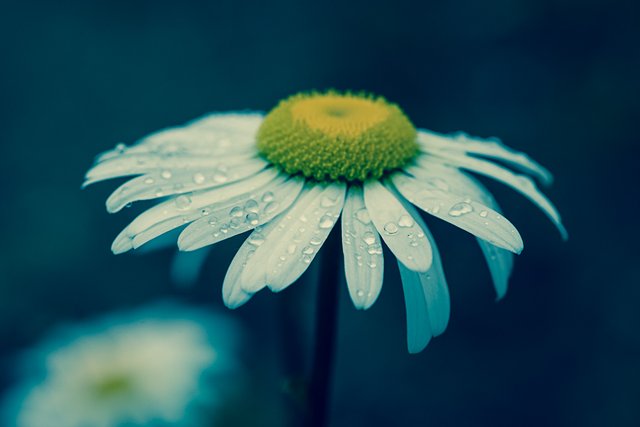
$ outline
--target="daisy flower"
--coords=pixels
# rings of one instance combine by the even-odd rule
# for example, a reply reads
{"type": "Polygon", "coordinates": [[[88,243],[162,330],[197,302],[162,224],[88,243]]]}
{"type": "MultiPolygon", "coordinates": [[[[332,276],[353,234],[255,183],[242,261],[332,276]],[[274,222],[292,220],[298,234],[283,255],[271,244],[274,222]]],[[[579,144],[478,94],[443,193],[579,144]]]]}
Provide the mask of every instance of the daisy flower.
{"type": "Polygon", "coordinates": [[[234,337],[226,332],[232,325],[225,319],[178,306],[164,304],[133,312],[115,315],[78,325],[62,328],[25,356],[23,363],[25,377],[6,404],[7,424],[19,427],[110,427],[122,425],[176,425],[185,426],[200,425],[196,419],[192,405],[197,399],[208,401],[212,399],[210,387],[205,387],[204,378],[215,373],[219,375],[233,367],[231,348],[234,337]]]}
{"type": "Polygon", "coordinates": [[[416,208],[475,235],[486,258],[498,297],[504,296],[512,266],[512,253],[521,253],[524,244],[516,228],[503,216],[491,194],[466,171],[486,176],[508,185],[536,203],[566,237],[558,211],[538,189],[530,175],[547,184],[552,181],[551,173],[524,154],[510,149],[495,139],[483,140],[462,134],[444,135],[416,128],[398,106],[374,95],[332,92],[299,94],[284,99],[266,115],[257,112],[211,114],[180,127],[169,128],[150,135],[129,147],[122,144],[98,157],[96,164],[87,172],[85,185],[108,179],[138,175],[120,186],[106,201],[108,212],[116,212],[137,200],[162,199],[135,219],[116,238],[111,249],[117,254],[132,250],[171,230],[185,225],[176,243],[183,252],[196,250],[253,229],[238,251],[229,268],[223,284],[223,297],[227,306],[234,309],[248,301],[253,294],[266,287],[275,292],[285,289],[303,274],[340,219],[347,289],[356,308],[367,309],[377,300],[383,281],[383,241],[398,261],[405,295],[409,351],[418,352],[447,327],[450,310],[449,295],[436,243],[416,208]]]}

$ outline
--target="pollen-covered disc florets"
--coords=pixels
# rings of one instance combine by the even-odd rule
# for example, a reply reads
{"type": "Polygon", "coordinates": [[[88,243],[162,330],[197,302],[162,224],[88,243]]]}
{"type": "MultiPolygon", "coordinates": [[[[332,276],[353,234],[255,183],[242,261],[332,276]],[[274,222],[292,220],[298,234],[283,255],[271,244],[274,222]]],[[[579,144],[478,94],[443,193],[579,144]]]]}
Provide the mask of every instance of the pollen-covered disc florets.
{"type": "Polygon", "coordinates": [[[328,92],[326,93],[298,94],[281,101],[265,118],[258,132],[257,147],[263,157],[289,174],[299,174],[319,180],[333,180],[362,181],[372,178],[380,178],[385,172],[402,167],[418,153],[415,128],[399,107],[379,97],[346,93],[328,92]]]}

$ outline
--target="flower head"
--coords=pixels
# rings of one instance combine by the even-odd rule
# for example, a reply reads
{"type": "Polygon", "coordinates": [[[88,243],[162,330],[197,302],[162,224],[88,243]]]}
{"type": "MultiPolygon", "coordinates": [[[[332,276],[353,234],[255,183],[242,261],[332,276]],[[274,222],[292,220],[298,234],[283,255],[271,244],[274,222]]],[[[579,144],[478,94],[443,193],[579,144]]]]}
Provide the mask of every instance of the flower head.
{"type": "Polygon", "coordinates": [[[107,208],[111,213],[136,200],[166,198],[139,216],[114,239],[113,252],[124,253],[186,223],[177,241],[181,250],[192,251],[253,229],[231,263],[223,285],[223,299],[230,308],[239,307],[265,286],[277,292],[292,284],[308,267],[340,217],[346,279],[355,308],[366,309],[376,301],[383,283],[383,240],[399,262],[406,302],[409,350],[416,353],[445,329],[449,318],[449,296],[436,244],[416,207],[475,235],[486,258],[499,298],[505,294],[512,265],[512,253],[520,253],[524,245],[518,231],[503,215],[490,193],[465,171],[481,174],[505,183],[537,204],[566,236],[557,211],[527,174],[550,184],[551,174],[524,154],[509,149],[496,140],[483,140],[462,134],[443,135],[424,130],[416,130],[400,108],[376,96],[328,92],[295,95],[282,102],[266,115],[258,113],[211,114],[181,127],[172,128],[152,134],[131,147],[121,145],[99,157],[95,166],[87,174],[87,184],[116,177],[139,175],[122,185],[107,199],[107,208]],[[519,175],[494,160],[526,173],[519,175]]]}
{"type": "Polygon", "coordinates": [[[229,360],[231,337],[214,329],[229,329],[229,322],[195,311],[168,305],[159,305],[128,314],[115,315],[77,326],[64,328],[33,350],[24,363],[25,377],[23,385],[14,393],[13,404],[14,410],[9,416],[8,424],[20,427],[67,427],[135,425],[149,425],[157,422],[175,425],[193,425],[194,418],[189,406],[205,394],[202,382],[206,374],[228,370],[232,365],[229,360]]]}

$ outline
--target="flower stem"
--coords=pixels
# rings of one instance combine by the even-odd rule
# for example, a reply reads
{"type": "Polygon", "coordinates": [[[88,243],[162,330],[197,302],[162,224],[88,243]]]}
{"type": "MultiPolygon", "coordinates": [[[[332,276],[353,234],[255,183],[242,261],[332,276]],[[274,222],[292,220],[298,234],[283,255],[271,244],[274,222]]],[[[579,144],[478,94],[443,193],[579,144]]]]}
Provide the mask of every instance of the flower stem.
{"type": "Polygon", "coordinates": [[[305,426],[324,427],[327,423],[334,355],[338,306],[338,288],[341,254],[339,227],[335,227],[329,236],[323,247],[322,260],[318,285],[318,292],[316,306],[315,338],[311,376],[308,392],[307,410],[305,426]]]}

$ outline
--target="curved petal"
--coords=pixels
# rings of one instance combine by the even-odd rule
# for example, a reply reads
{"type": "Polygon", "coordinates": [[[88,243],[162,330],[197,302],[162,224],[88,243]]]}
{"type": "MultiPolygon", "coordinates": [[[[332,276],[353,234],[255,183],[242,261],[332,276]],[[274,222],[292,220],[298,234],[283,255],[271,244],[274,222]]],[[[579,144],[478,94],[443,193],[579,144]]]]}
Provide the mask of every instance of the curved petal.
{"type": "MultiPolygon", "coordinates": [[[[409,167],[406,171],[412,174],[418,179],[424,180],[434,187],[457,194],[462,197],[469,197],[490,207],[498,213],[502,213],[499,206],[489,191],[476,180],[457,169],[432,161],[421,161],[419,166],[409,167]]],[[[513,254],[482,239],[476,238],[486,260],[498,298],[501,299],[506,293],[508,286],[508,282],[513,266],[513,254]]]]}
{"type": "Polygon", "coordinates": [[[187,226],[180,235],[178,241],[178,246],[181,250],[188,251],[195,250],[213,244],[230,237],[254,228],[271,220],[281,212],[288,208],[294,201],[302,189],[305,180],[295,177],[287,180],[282,176],[255,191],[245,193],[223,204],[221,203],[209,207],[209,214],[205,217],[199,218],[187,226]]]}
{"type": "Polygon", "coordinates": [[[266,285],[274,292],[281,291],[295,281],[308,267],[333,228],[344,204],[346,185],[342,183],[321,184],[317,183],[308,183],[302,193],[290,209],[282,214],[264,227],[260,236],[263,242],[256,250],[251,265],[241,275],[240,279],[243,289],[247,292],[255,292],[266,285]]]}
{"type": "Polygon", "coordinates": [[[553,181],[553,177],[550,171],[532,159],[524,153],[514,150],[500,142],[498,138],[484,139],[470,136],[464,132],[460,132],[450,135],[445,135],[425,130],[419,130],[418,139],[422,146],[428,151],[449,151],[454,150],[497,159],[505,162],[517,169],[535,176],[539,179],[546,185],[550,185],[553,181]]]}
{"type": "Polygon", "coordinates": [[[556,208],[537,187],[533,181],[527,176],[515,174],[509,170],[489,161],[482,160],[461,154],[446,153],[440,152],[437,155],[442,157],[444,161],[454,166],[466,169],[476,173],[484,175],[499,181],[512,188],[523,195],[539,207],[549,218],[554,224],[559,231],[563,239],[566,240],[568,236],[566,230],[562,224],[560,216],[556,208]]]}
{"type": "Polygon", "coordinates": [[[446,190],[435,188],[430,184],[402,174],[398,173],[391,177],[393,184],[404,197],[412,203],[427,212],[495,245],[516,253],[521,253],[523,246],[523,242],[516,228],[506,219],[492,209],[470,198],[461,197],[446,190]]]}
{"type": "Polygon", "coordinates": [[[255,237],[261,233],[261,227],[257,227],[241,246],[231,262],[224,279],[222,289],[223,300],[226,306],[231,309],[237,308],[246,303],[252,297],[253,293],[244,291],[241,286],[240,281],[240,276],[246,268],[251,268],[248,262],[255,252],[258,246],[264,241],[255,237]]]}
{"type": "Polygon", "coordinates": [[[419,274],[410,270],[398,262],[402,283],[406,309],[408,352],[414,354],[420,352],[426,347],[433,335],[429,318],[427,305],[419,274]]]}
{"type": "Polygon", "coordinates": [[[236,163],[232,161],[219,163],[214,167],[199,168],[195,167],[188,169],[168,169],[152,172],[128,181],[121,186],[111,194],[106,203],[107,211],[111,213],[117,212],[132,202],[151,199],[196,191],[200,191],[222,186],[235,182],[256,174],[267,167],[268,163],[259,158],[243,159],[236,163]]]}
{"type": "Polygon", "coordinates": [[[432,259],[432,252],[428,241],[423,232],[412,217],[392,193],[377,181],[367,181],[364,186],[364,198],[366,207],[373,223],[387,245],[401,263],[413,271],[427,271],[431,265],[432,259]]]}
{"type": "Polygon", "coordinates": [[[225,186],[189,195],[182,195],[158,204],[139,215],[117,236],[112,245],[112,251],[117,254],[136,248],[162,234],[168,231],[205,216],[221,205],[225,206],[229,203],[237,200],[245,194],[254,192],[258,189],[267,185],[279,176],[278,172],[272,169],[268,169],[250,178],[225,186]]]}
{"type": "Polygon", "coordinates": [[[362,187],[358,185],[351,185],[348,190],[343,211],[341,218],[343,251],[345,271],[348,289],[353,303],[357,309],[367,309],[376,301],[382,288],[384,265],[383,253],[379,234],[371,221],[370,216],[365,206],[362,187]]]}

